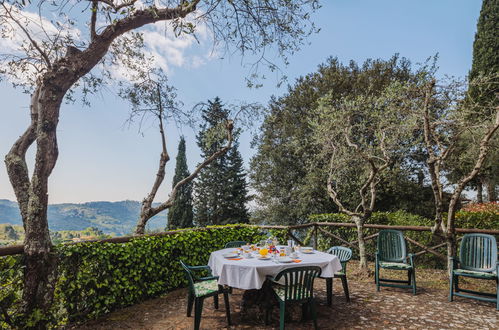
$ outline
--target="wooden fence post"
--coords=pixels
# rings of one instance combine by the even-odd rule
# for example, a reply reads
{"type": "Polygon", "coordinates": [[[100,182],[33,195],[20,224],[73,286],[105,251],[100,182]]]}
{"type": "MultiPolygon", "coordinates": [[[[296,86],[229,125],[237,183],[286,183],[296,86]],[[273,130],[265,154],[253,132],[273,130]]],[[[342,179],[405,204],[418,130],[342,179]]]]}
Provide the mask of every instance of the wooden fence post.
{"type": "Polygon", "coordinates": [[[317,250],[318,232],[318,227],[316,223],[314,223],[314,250],[317,250]]]}

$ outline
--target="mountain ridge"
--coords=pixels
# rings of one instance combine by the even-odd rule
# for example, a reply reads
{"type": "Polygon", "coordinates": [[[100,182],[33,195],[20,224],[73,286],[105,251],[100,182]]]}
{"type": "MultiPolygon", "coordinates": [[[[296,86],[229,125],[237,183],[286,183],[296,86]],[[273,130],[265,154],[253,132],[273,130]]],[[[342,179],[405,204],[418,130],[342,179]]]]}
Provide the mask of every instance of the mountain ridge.
{"type": "MultiPolygon", "coordinates": [[[[71,203],[49,204],[48,209],[48,213],[49,229],[53,231],[68,230],[83,230],[89,227],[95,227],[109,235],[123,236],[133,232],[139,216],[141,206],[141,202],[130,200],[113,202],[107,201],[96,201],[81,203],[71,203]]],[[[9,223],[13,225],[22,225],[22,220],[17,202],[4,199],[0,199],[0,223],[9,223]]],[[[152,218],[148,223],[147,228],[153,230],[166,228],[166,212],[152,218]]]]}

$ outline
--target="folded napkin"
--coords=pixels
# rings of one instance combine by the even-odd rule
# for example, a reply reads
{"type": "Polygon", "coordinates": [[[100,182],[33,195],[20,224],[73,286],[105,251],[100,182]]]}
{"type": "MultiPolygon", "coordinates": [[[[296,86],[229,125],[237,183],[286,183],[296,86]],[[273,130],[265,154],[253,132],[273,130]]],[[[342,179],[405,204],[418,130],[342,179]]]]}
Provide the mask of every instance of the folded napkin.
{"type": "Polygon", "coordinates": [[[230,258],[227,260],[242,260],[242,258],[230,258]]]}
{"type": "Polygon", "coordinates": [[[303,260],[297,259],[293,259],[293,262],[298,263],[302,261],[303,260]]]}

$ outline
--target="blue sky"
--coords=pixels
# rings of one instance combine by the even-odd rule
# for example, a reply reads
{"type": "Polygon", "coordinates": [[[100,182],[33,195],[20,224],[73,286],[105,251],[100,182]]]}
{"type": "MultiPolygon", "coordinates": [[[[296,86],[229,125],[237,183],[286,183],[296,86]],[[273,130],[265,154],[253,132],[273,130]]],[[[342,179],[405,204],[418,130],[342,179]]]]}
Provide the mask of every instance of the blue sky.
{"type": "MultiPolygon", "coordinates": [[[[398,0],[327,0],[313,18],[322,31],[309,39],[310,43],[290,59],[290,66],[283,68],[291,83],[295,78],[313,71],[330,56],[335,56],[345,63],[352,59],[361,62],[368,58],[389,58],[395,53],[408,58],[415,64],[439,52],[440,73],[462,77],[467,74],[471,66],[473,40],[481,4],[480,0],[420,0],[416,1],[398,0]]],[[[91,107],[84,107],[77,103],[63,106],[58,130],[60,157],[50,180],[49,203],[80,202],[103,200],[142,200],[146,195],[155,177],[160,149],[160,142],[156,127],[149,125],[144,127],[143,134],[138,134],[138,127],[125,125],[129,112],[129,106],[110,93],[104,91],[92,101],[91,107]]],[[[285,87],[277,88],[274,74],[266,72],[267,80],[262,88],[256,90],[248,89],[244,79],[249,71],[239,56],[221,59],[211,59],[200,65],[172,64],[169,68],[169,81],[178,89],[179,99],[188,107],[218,96],[226,103],[236,103],[240,101],[267,103],[272,95],[281,95],[287,91],[285,87]]],[[[1,113],[0,130],[0,155],[4,156],[16,138],[23,132],[29,120],[28,109],[30,97],[14,89],[6,82],[0,82],[1,113]]],[[[172,161],[168,164],[166,181],[156,201],[165,199],[170,189],[176,151],[179,135],[184,134],[187,140],[188,160],[191,171],[200,159],[193,132],[189,127],[180,131],[171,124],[167,130],[168,146],[172,161]]],[[[0,166],[0,198],[15,199],[2,162],[0,166]]],[[[250,133],[241,137],[241,151],[247,165],[254,152],[250,147],[250,133]]],[[[196,53],[195,45],[184,50],[182,56],[188,57],[191,53],[196,53]]]]}

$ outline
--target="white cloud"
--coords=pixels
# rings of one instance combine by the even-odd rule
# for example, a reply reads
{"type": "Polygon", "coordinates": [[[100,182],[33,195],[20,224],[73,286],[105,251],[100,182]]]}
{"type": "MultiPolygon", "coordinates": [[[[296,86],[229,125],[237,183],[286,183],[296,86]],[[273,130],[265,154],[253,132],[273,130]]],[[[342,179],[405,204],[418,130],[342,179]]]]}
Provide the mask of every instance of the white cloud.
{"type": "MultiPolygon", "coordinates": [[[[197,22],[195,36],[184,33],[179,36],[174,35],[172,22],[160,22],[142,27],[146,56],[153,58],[153,65],[171,74],[174,68],[187,68],[194,69],[204,65],[215,57],[212,48],[213,43],[207,26],[201,22],[197,22]]],[[[11,11],[15,18],[19,20],[36,42],[49,54],[52,61],[57,55],[51,47],[56,36],[61,40],[74,40],[75,43],[82,42],[82,32],[77,28],[66,23],[65,17],[52,17],[52,21],[46,17],[42,17],[37,13],[25,10],[21,11],[13,6],[7,5],[7,10],[11,11]]],[[[0,26],[3,32],[3,36],[0,40],[0,51],[1,55],[25,56],[25,50],[29,48],[29,41],[22,29],[13,22],[0,18],[0,26]]],[[[133,79],[127,70],[116,65],[110,68],[114,79],[133,79]]],[[[35,77],[36,73],[36,67],[28,67],[28,71],[20,75],[35,77]]],[[[105,27],[105,21],[99,21],[97,27],[105,27]]],[[[43,66],[39,61],[33,61],[39,69],[43,66]]],[[[40,58],[39,54],[31,48],[30,52],[40,58]]],[[[0,62],[0,68],[6,68],[6,62],[0,62]]],[[[5,10],[0,6],[0,15],[6,14],[5,10]]],[[[194,23],[191,17],[184,21],[194,23]]],[[[198,16],[202,13],[195,13],[192,17],[198,16]]],[[[141,5],[139,0],[137,7],[141,5]]]]}
{"type": "Polygon", "coordinates": [[[9,78],[12,82],[19,83],[26,83],[33,82],[37,74],[45,65],[42,59],[40,52],[33,47],[29,38],[31,38],[37,45],[48,57],[52,61],[57,58],[61,43],[65,40],[72,40],[77,43],[80,38],[80,31],[76,28],[66,23],[63,16],[58,19],[50,20],[35,13],[28,11],[21,11],[16,7],[5,3],[0,8],[0,54],[2,58],[0,61],[0,69],[8,70],[11,74],[9,78]],[[9,62],[26,58],[32,64],[23,66],[9,66],[9,62]]]}
{"type": "Polygon", "coordinates": [[[172,24],[165,24],[165,22],[159,22],[148,27],[144,32],[144,42],[146,46],[146,51],[153,55],[156,60],[155,64],[162,68],[167,72],[171,72],[172,67],[180,67],[197,68],[205,64],[212,58],[207,50],[212,44],[209,32],[205,24],[197,24],[195,31],[195,36],[188,34],[183,34],[179,36],[175,36],[172,24]]]}

